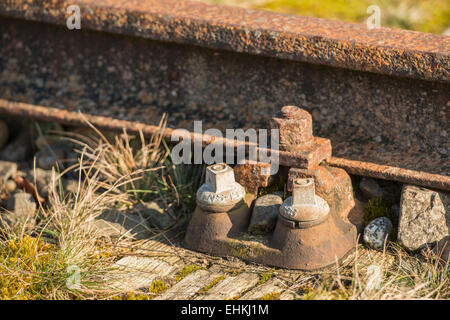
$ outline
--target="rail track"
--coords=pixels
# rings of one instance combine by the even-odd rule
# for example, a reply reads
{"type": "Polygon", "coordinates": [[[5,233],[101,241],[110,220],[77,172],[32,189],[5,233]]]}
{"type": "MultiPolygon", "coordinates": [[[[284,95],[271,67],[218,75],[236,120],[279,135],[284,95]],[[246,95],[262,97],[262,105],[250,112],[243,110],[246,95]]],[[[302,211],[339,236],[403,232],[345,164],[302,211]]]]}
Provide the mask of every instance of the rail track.
{"type": "MultiPolygon", "coordinates": [[[[83,124],[79,111],[85,114],[93,124],[105,129],[153,132],[162,114],[169,114],[169,128],[184,128],[192,130],[193,120],[203,120],[205,127],[226,128],[264,128],[275,111],[288,104],[300,105],[313,115],[315,136],[331,138],[334,156],[328,162],[355,174],[450,190],[449,134],[450,76],[450,37],[446,36],[385,28],[369,30],[363,25],[206,4],[200,2],[167,0],[126,1],[102,0],[47,1],[41,0],[5,0],[0,5],[0,112],[72,124],[83,124]],[[81,30],[70,30],[66,27],[67,7],[75,4],[81,8],[81,30]]],[[[295,165],[296,155],[287,154],[279,159],[282,165],[295,165]]],[[[171,129],[166,129],[165,137],[170,137],[171,129]]],[[[209,137],[200,137],[205,144],[209,137]]]]}

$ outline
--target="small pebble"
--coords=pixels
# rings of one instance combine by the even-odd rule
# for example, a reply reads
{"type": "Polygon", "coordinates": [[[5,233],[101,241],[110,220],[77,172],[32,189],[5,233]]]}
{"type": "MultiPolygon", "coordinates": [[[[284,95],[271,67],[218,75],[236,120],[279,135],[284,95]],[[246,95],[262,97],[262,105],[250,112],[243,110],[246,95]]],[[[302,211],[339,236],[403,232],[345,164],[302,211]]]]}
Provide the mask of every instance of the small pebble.
{"type": "Polygon", "coordinates": [[[12,180],[8,180],[5,184],[7,191],[11,193],[15,191],[17,187],[16,183],[12,180]]]}
{"type": "Polygon", "coordinates": [[[393,230],[393,226],[391,222],[388,218],[384,217],[380,217],[373,220],[368,224],[364,230],[363,241],[371,248],[377,250],[383,250],[385,241],[388,237],[389,233],[393,230]]]}

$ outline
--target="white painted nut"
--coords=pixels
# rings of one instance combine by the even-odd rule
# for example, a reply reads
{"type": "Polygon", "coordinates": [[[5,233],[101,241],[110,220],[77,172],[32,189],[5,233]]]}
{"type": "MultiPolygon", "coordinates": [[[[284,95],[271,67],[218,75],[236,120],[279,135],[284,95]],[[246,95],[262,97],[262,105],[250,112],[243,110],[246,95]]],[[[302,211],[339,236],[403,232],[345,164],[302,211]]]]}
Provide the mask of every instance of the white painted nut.
{"type": "Polygon", "coordinates": [[[293,189],[292,196],[287,198],[280,207],[280,215],[289,220],[292,220],[300,222],[308,222],[306,223],[315,222],[319,223],[326,220],[330,210],[329,206],[325,200],[319,196],[315,195],[314,179],[310,178],[311,179],[295,179],[293,182],[293,189]]]}
{"type": "Polygon", "coordinates": [[[206,172],[205,183],[198,189],[196,197],[197,203],[203,210],[211,212],[225,212],[235,207],[238,203],[242,201],[245,195],[245,189],[240,184],[235,181],[234,173],[233,169],[223,162],[219,164],[215,164],[207,167],[206,172]]]}

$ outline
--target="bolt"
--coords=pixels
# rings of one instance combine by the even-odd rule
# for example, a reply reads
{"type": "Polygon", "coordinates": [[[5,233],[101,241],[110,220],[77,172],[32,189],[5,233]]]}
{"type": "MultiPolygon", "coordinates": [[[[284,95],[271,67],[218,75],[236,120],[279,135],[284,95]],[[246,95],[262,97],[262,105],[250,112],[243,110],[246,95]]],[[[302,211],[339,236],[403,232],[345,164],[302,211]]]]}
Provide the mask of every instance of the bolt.
{"type": "Polygon", "coordinates": [[[280,148],[285,151],[293,151],[293,149],[311,144],[313,141],[312,116],[305,110],[295,106],[284,106],[281,111],[274,115],[271,121],[271,127],[274,129],[279,129],[280,131],[279,135],[280,139],[280,148]]]}
{"type": "Polygon", "coordinates": [[[235,181],[234,170],[223,162],[219,164],[215,164],[207,167],[206,172],[205,183],[197,190],[197,204],[206,211],[213,212],[225,212],[239,204],[245,196],[245,189],[240,184],[235,181]]]}
{"type": "Polygon", "coordinates": [[[293,198],[293,206],[303,205],[304,204],[308,204],[315,205],[316,201],[314,179],[295,179],[293,182],[293,190],[292,194],[293,198]]]}
{"type": "Polygon", "coordinates": [[[327,218],[330,208],[325,200],[315,194],[314,178],[308,178],[304,179],[298,178],[293,181],[293,189],[292,196],[285,200],[280,208],[280,215],[287,219],[297,221],[299,222],[314,223],[314,224],[323,222],[327,218]]]}
{"type": "Polygon", "coordinates": [[[230,190],[234,187],[235,183],[235,178],[233,169],[223,162],[219,164],[215,164],[210,166],[206,168],[206,174],[205,183],[209,185],[215,193],[225,192],[224,191],[230,190]]]}

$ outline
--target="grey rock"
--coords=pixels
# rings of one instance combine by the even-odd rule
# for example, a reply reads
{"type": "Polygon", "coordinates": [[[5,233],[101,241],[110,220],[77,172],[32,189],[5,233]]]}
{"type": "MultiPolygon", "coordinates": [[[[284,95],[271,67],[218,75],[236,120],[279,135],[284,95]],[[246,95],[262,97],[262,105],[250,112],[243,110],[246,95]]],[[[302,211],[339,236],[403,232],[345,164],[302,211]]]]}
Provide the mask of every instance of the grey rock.
{"type": "Polygon", "coordinates": [[[271,232],[274,228],[277,221],[278,216],[281,204],[283,203],[283,199],[279,195],[273,194],[269,194],[258,198],[255,202],[253,211],[250,223],[248,229],[249,232],[255,234],[262,234],[271,232]]]}
{"type": "Polygon", "coordinates": [[[449,235],[450,223],[450,202],[449,195],[447,194],[411,185],[404,185],[401,196],[399,217],[398,240],[401,245],[408,250],[413,251],[427,247],[428,244],[434,243],[449,235]]]}
{"type": "Polygon", "coordinates": [[[174,225],[175,221],[173,211],[169,208],[167,208],[163,205],[158,202],[144,202],[134,206],[133,210],[138,213],[139,213],[149,222],[151,226],[155,227],[161,230],[165,230],[169,228],[174,225]]]}
{"type": "Polygon", "coordinates": [[[10,178],[17,172],[17,169],[18,167],[16,163],[7,161],[1,161],[0,159],[0,185],[4,184],[10,178]]]}
{"type": "Polygon", "coordinates": [[[64,163],[65,153],[63,149],[58,147],[50,146],[40,150],[36,154],[37,166],[45,170],[49,170],[53,167],[57,167],[61,169],[64,168],[64,163]]]}
{"type": "Polygon", "coordinates": [[[433,252],[445,263],[449,262],[450,256],[450,236],[446,236],[438,242],[434,248],[433,247],[433,252]]]}
{"type": "Polygon", "coordinates": [[[0,153],[0,159],[5,161],[18,162],[25,161],[31,154],[31,143],[29,135],[26,130],[15,139],[3,148],[0,153]]]}
{"type": "Polygon", "coordinates": [[[365,226],[364,219],[364,209],[366,205],[367,204],[357,199],[355,199],[355,205],[350,211],[348,215],[348,220],[356,227],[358,234],[362,234],[364,231],[364,224],[365,226]]]}
{"type": "Polygon", "coordinates": [[[133,213],[128,210],[120,211],[122,210],[105,210],[96,219],[94,223],[98,231],[104,236],[115,238],[123,237],[137,240],[147,238],[152,235],[151,231],[147,222],[142,215],[133,213]]]}
{"type": "Polygon", "coordinates": [[[384,196],[383,195],[383,191],[382,189],[374,179],[367,178],[363,177],[359,185],[361,191],[366,198],[370,199],[380,197],[384,196]]]}
{"type": "Polygon", "coordinates": [[[5,213],[2,220],[10,227],[21,227],[25,224],[27,228],[32,228],[35,223],[35,216],[37,208],[37,205],[34,199],[30,194],[23,192],[19,191],[12,194],[7,203],[7,208],[8,212],[5,213]]]}
{"type": "Polygon", "coordinates": [[[378,250],[383,250],[385,242],[388,238],[390,233],[393,229],[393,225],[389,219],[385,217],[380,217],[373,220],[368,224],[364,230],[363,239],[366,244],[371,248],[378,250]]]}
{"type": "MultiPolygon", "coordinates": [[[[52,171],[50,170],[46,170],[39,168],[34,169],[31,169],[26,172],[26,179],[32,183],[32,184],[36,184],[37,192],[38,190],[39,195],[45,198],[48,198],[49,192],[51,187],[52,175],[52,171]]],[[[57,176],[56,172],[55,175],[57,176]]],[[[58,183],[55,184],[58,185],[58,183]]]]}
{"type": "Polygon", "coordinates": [[[9,137],[9,129],[7,125],[4,121],[0,120],[0,150],[5,146],[8,141],[9,137]]]}

